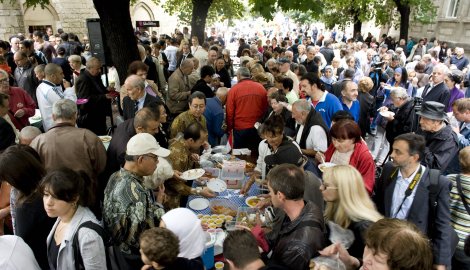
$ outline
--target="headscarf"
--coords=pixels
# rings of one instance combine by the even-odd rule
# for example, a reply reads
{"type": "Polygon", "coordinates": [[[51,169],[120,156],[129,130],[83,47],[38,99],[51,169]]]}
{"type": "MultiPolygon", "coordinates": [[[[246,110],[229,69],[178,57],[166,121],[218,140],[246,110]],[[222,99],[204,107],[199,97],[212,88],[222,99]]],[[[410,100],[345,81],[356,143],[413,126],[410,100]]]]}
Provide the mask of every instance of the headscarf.
{"type": "Polygon", "coordinates": [[[330,70],[332,75],[330,78],[327,78],[323,73],[320,79],[323,83],[331,85],[336,82],[336,79],[334,75],[333,77],[333,67],[330,65],[326,66],[324,69],[325,73],[327,71],[325,70],[330,70]]]}
{"type": "Polygon", "coordinates": [[[186,208],[176,208],[169,211],[161,217],[165,224],[166,228],[173,232],[179,239],[180,252],[177,256],[189,259],[193,259],[201,256],[204,252],[206,240],[205,234],[201,226],[201,222],[193,212],[186,208]]]}

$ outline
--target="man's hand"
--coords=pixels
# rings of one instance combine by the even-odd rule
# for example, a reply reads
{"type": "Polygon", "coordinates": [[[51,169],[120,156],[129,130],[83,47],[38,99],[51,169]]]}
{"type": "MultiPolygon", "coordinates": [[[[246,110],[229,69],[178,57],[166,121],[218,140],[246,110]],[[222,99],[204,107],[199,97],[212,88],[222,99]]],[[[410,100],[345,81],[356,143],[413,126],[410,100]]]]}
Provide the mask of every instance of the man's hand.
{"type": "Polygon", "coordinates": [[[185,180],[181,178],[182,173],[180,171],[176,170],[174,170],[174,172],[173,176],[175,179],[184,181],[185,180]]]}
{"type": "Polygon", "coordinates": [[[16,111],[14,115],[14,117],[19,118],[23,117],[25,115],[25,111],[22,109],[20,109],[16,111]]]}
{"type": "Polygon", "coordinates": [[[446,270],[446,266],[444,265],[433,265],[433,269],[436,270],[446,270]]]}
{"type": "Polygon", "coordinates": [[[350,255],[346,249],[339,243],[337,243],[329,246],[320,251],[319,250],[320,255],[325,256],[338,256],[338,257],[345,265],[348,269],[352,269],[351,268],[355,269],[360,266],[360,263],[358,259],[350,255]]]}
{"type": "Polygon", "coordinates": [[[157,202],[161,204],[165,201],[165,189],[164,184],[161,184],[159,187],[159,189],[157,193],[157,202]]]}
{"type": "Polygon", "coordinates": [[[199,162],[199,155],[195,153],[194,153],[190,155],[190,159],[195,162],[199,162]]]}

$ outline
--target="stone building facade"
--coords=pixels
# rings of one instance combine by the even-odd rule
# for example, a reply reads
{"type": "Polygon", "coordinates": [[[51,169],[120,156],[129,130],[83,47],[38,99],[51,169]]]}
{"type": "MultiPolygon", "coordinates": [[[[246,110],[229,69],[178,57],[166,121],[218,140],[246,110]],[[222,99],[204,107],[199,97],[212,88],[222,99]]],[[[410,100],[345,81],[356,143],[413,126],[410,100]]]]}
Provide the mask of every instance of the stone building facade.
{"type": "Polygon", "coordinates": [[[417,38],[426,37],[428,38],[435,37],[439,40],[448,42],[451,47],[458,46],[464,47],[468,53],[470,50],[470,0],[435,0],[435,5],[438,6],[437,17],[432,24],[424,25],[417,23],[411,23],[409,31],[409,35],[417,38]]]}
{"type": "MultiPolygon", "coordinates": [[[[78,1],[68,0],[50,0],[50,4],[43,9],[39,6],[35,7],[27,7],[24,0],[11,1],[7,0],[0,4],[0,40],[8,40],[10,36],[19,33],[29,33],[38,29],[43,29],[51,25],[55,34],[60,27],[66,32],[72,32],[76,34],[81,38],[87,34],[86,18],[99,18],[94,6],[92,0],[82,0],[78,1]]],[[[160,21],[160,28],[154,28],[144,30],[155,31],[159,33],[172,33],[177,26],[177,21],[176,17],[165,14],[162,8],[150,0],[140,0],[130,7],[133,28],[135,28],[135,20],[143,21],[150,20],[160,21]]]]}

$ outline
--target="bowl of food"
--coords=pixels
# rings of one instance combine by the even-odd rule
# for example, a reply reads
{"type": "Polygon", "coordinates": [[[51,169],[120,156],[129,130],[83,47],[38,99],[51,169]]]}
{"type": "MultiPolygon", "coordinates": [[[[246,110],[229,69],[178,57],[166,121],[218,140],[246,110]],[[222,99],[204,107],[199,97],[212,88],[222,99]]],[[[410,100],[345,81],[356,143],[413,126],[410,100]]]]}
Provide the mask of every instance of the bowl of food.
{"type": "Polygon", "coordinates": [[[336,164],[329,162],[326,162],[319,164],[318,167],[321,172],[323,172],[328,168],[330,168],[336,166],[336,164]]]}
{"type": "Polygon", "coordinates": [[[380,115],[386,118],[394,117],[395,113],[391,111],[385,110],[383,111],[382,112],[381,110],[380,115]]]}
{"type": "Polygon", "coordinates": [[[261,198],[256,196],[251,196],[247,198],[246,198],[245,202],[250,208],[254,208],[260,201],[264,199],[265,198],[261,198]]]}
{"type": "Polygon", "coordinates": [[[216,214],[218,215],[222,214],[226,216],[229,216],[236,217],[238,208],[236,204],[232,202],[227,199],[217,199],[215,200],[211,200],[209,204],[212,214],[216,214]]]}

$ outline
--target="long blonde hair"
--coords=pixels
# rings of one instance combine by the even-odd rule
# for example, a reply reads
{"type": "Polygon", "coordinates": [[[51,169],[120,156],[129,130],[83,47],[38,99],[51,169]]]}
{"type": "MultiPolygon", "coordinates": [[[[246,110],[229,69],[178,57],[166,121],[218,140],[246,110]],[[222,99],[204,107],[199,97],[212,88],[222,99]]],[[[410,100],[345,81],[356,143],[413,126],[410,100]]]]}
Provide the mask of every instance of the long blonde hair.
{"type": "Polygon", "coordinates": [[[338,198],[335,202],[326,202],[325,218],[336,223],[344,228],[348,228],[352,221],[356,222],[364,220],[375,222],[383,217],[376,209],[374,204],[368,195],[361,174],[353,167],[349,165],[338,165],[324,171],[323,178],[326,181],[337,187],[338,198]]]}

